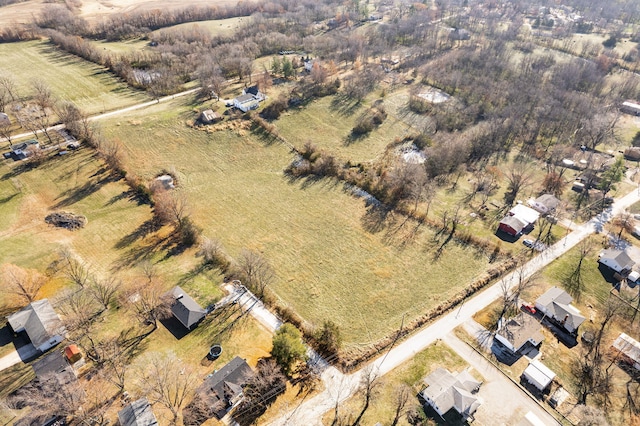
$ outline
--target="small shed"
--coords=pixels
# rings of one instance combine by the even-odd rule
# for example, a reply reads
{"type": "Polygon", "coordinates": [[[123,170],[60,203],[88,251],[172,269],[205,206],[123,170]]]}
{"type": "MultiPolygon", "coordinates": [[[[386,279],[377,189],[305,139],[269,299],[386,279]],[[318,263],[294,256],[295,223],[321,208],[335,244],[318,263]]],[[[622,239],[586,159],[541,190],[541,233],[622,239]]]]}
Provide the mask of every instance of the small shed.
{"type": "Polygon", "coordinates": [[[71,344],[66,347],[64,351],[65,356],[69,362],[73,364],[81,359],[82,359],[82,354],[79,349],[77,345],[73,344],[71,344]]]}
{"type": "Polygon", "coordinates": [[[171,306],[171,310],[173,315],[183,326],[189,330],[191,330],[196,327],[199,322],[205,317],[206,311],[192,298],[178,286],[175,286],[170,292],[170,294],[174,300],[171,306]]]}
{"type": "Polygon", "coordinates": [[[537,360],[532,360],[522,374],[522,378],[539,390],[544,391],[551,383],[555,377],[555,373],[543,364],[537,360]]]}
{"type": "Polygon", "coordinates": [[[211,109],[209,109],[204,111],[200,114],[199,121],[204,124],[212,124],[217,122],[221,120],[222,118],[220,114],[216,112],[215,112],[211,109]]]}
{"type": "Polygon", "coordinates": [[[2,112],[0,112],[0,126],[7,126],[11,125],[11,121],[9,117],[6,113],[2,112]]]}
{"type": "Polygon", "coordinates": [[[622,274],[630,273],[633,267],[634,267],[635,263],[624,250],[614,249],[604,249],[599,255],[598,262],[603,265],[606,266],[615,272],[622,274]]]}

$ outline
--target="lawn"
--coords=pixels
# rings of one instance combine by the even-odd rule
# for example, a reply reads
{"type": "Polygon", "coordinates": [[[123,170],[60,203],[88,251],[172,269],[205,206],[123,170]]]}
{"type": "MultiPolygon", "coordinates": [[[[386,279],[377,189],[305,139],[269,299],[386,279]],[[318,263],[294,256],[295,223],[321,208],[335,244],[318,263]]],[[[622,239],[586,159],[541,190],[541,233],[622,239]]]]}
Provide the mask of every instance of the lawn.
{"type": "MultiPolygon", "coordinates": [[[[143,251],[145,240],[135,240],[136,231],[152,216],[148,205],[138,203],[131,195],[127,186],[120,180],[114,180],[91,149],[83,148],[65,157],[52,157],[48,162],[29,170],[22,170],[19,163],[3,161],[0,165],[0,213],[4,219],[0,225],[0,263],[12,263],[44,272],[50,262],[57,258],[56,252],[63,247],[70,249],[86,262],[94,273],[103,276],[111,276],[116,272],[125,277],[138,273],[130,269],[139,260],[144,260],[144,256],[132,258],[131,253],[148,253],[143,251]],[[85,228],[75,231],[52,227],[44,222],[45,217],[51,210],[62,210],[84,215],[89,219],[85,228]],[[123,263],[123,259],[133,260],[123,263]]],[[[161,249],[150,253],[149,259],[155,263],[159,276],[167,286],[178,282],[205,304],[220,298],[221,292],[217,285],[223,280],[215,271],[199,269],[200,260],[195,258],[192,250],[180,256],[168,256],[161,249]]],[[[52,296],[68,282],[55,275],[42,290],[41,297],[52,296]]]]}
{"type": "MultiPolygon", "coordinates": [[[[236,257],[245,247],[262,253],[273,265],[278,277],[271,287],[284,303],[294,308],[303,318],[316,325],[329,318],[339,324],[351,349],[374,342],[400,325],[404,314],[408,321],[450,297],[481,273],[488,265],[487,257],[450,242],[437,260],[433,252],[443,242],[424,226],[412,237],[409,231],[415,227],[410,224],[400,229],[377,229],[376,218],[368,213],[362,202],[344,191],[342,184],[329,180],[310,182],[292,182],[283,175],[283,170],[294,156],[281,144],[262,141],[248,130],[233,123],[223,123],[220,131],[195,130],[185,125],[196,118],[197,110],[208,106],[189,105],[185,99],[130,114],[127,119],[104,122],[104,133],[125,143],[128,158],[127,166],[148,180],[164,169],[174,169],[179,181],[191,204],[192,217],[209,238],[218,238],[231,256],[236,257]],[[453,285],[449,272],[456,269],[456,278],[453,285]]],[[[293,144],[304,143],[292,137],[293,144]]]]}
{"type": "Polygon", "coordinates": [[[45,41],[30,41],[26,42],[0,44],[0,74],[6,74],[16,81],[19,93],[23,96],[27,96],[31,93],[30,82],[35,79],[41,79],[49,86],[53,94],[60,99],[74,102],[85,112],[91,114],[113,110],[149,100],[144,93],[130,89],[126,84],[102,67],[62,51],[45,41]]]}
{"type": "MultiPolygon", "coordinates": [[[[323,149],[330,151],[345,161],[349,160],[354,163],[370,161],[383,154],[387,145],[394,141],[394,137],[401,137],[411,132],[409,126],[396,116],[390,114],[382,124],[368,135],[356,138],[351,138],[351,131],[358,119],[370,106],[368,101],[357,105],[336,95],[322,98],[313,101],[302,109],[291,109],[274,122],[280,133],[286,140],[300,148],[307,142],[311,142],[323,149]]],[[[386,101],[383,97],[383,103],[386,109],[386,101]]]]}
{"type": "MultiPolygon", "coordinates": [[[[362,420],[361,424],[372,425],[377,423],[390,424],[394,417],[396,399],[400,389],[404,386],[410,387],[411,391],[408,402],[407,407],[415,406],[420,412],[422,409],[416,396],[424,387],[423,379],[439,367],[443,367],[454,373],[469,367],[467,363],[445,344],[441,342],[436,342],[417,354],[410,360],[390,372],[380,379],[380,384],[369,408],[362,420]]],[[[363,393],[358,393],[343,403],[340,409],[340,415],[351,414],[352,420],[358,415],[363,403],[363,393]]],[[[323,423],[328,426],[333,420],[333,410],[323,416],[323,423]]],[[[409,424],[403,415],[397,424],[405,426],[409,424]]]]}
{"type": "Polygon", "coordinates": [[[153,33],[160,31],[170,31],[174,29],[178,29],[182,30],[189,29],[203,29],[208,31],[213,37],[224,36],[228,37],[234,34],[240,26],[253,19],[249,17],[235,17],[226,19],[191,22],[180,24],[156,31],[153,33]]]}

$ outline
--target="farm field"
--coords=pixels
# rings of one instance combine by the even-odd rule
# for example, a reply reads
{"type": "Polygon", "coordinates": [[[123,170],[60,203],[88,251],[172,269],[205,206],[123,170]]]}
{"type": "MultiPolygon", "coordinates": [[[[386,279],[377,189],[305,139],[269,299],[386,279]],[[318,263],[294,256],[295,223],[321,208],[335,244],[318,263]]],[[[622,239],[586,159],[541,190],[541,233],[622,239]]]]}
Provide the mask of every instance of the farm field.
{"type": "MultiPolygon", "coordinates": [[[[168,0],[113,0],[106,2],[99,0],[82,0],[80,8],[80,15],[89,21],[96,21],[105,16],[117,13],[123,13],[141,10],[145,10],[175,8],[182,8],[188,6],[234,5],[238,2],[231,0],[190,0],[187,2],[176,2],[168,0]]],[[[36,15],[50,2],[46,0],[30,0],[28,1],[14,4],[0,8],[0,27],[17,23],[27,23],[32,21],[34,15],[36,15]]]]}
{"type": "Polygon", "coordinates": [[[290,182],[282,172],[294,156],[282,145],[263,141],[248,130],[240,128],[208,132],[186,127],[197,115],[192,106],[180,101],[133,113],[125,120],[113,119],[104,123],[104,135],[121,140],[126,148],[129,168],[149,180],[163,169],[175,170],[181,189],[188,195],[194,221],[203,228],[205,237],[220,239],[231,256],[236,257],[244,247],[263,253],[273,265],[278,277],[272,287],[281,298],[305,319],[316,325],[329,318],[341,326],[349,349],[375,341],[400,325],[404,313],[411,319],[452,296],[487,267],[489,259],[471,249],[462,248],[451,241],[436,260],[433,253],[443,242],[431,231],[422,227],[407,245],[404,235],[410,226],[394,231],[376,230],[375,217],[368,216],[364,203],[345,192],[341,184],[328,180],[313,182],[290,182]],[[447,273],[455,268],[457,273],[454,285],[447,273]],[[464,266],[458,261],[464,257],[464,266]]]}
{"type": "Polygon", "coordinates": [[[0,73],[6,73],[16,81],[19,93],[25,95],[31,93],[30,82],[35,79],[42,79],[51,90],[53,94],[63,100],[72,101],[83,111],[90,114],[94,114],[119,108],[150,100],[145,93],[133,90],[102,67],[61,51],[45,41],[29,41],[25,42],[0,44],[0,73]]]}

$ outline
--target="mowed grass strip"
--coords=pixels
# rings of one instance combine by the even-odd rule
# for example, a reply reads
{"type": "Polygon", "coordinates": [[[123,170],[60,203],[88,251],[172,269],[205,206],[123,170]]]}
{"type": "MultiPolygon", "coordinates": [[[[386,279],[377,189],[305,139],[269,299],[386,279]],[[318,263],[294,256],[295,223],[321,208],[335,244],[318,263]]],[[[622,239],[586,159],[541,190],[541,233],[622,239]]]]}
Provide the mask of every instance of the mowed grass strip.
{"type": "Polygon", "coordinates": [[[272,287],[279,297],[312,324],[318,325],[328,318],[339,324],[350,348],[371,343],[399,327],[405,314],[407,322],[456,293],[488,266],[487,258],[450,241],[437,260],[433,254],[442,242],[428,229],[420,228],[414,240],[405,245],[407,232],[415,225],[408,224],[397,230],[367,231],[375,227],[375,219],[368,215],[363,202],[343,190],[343,185],[329,179],[316,182],[290,182],[282,172],[294,156],[282,144],[266,144],[245,129],[225,130],[210,133],[185,126],[197,116],[197,112],[183,100],[132,113],[127,119],[105,122],[104,134],[123,141],[127,152],[127,167],[149,180],[163,169],[175,169],[181,189],[188,195],[193,218],[207,237],[220,239],[229,254],[237,258],[242,248],[260,251],[273,265],[278,276],[272,287]]]}
{"type": "Polygon", "coordinates": [[[62,100],[72,101],[81,109],[87,113],[93,114],[116,109],[150,100],[143,92],[133,90],[103,67],[92,63],[73,55],[65,53],[46,41],[37,40],[33,41],[0,44],[0,74],[6,74],[16,81],[20,96],[24,97],[31,96],[31,83],[35,78],[44,81],[50,88],[53,94],[62,100]]]}

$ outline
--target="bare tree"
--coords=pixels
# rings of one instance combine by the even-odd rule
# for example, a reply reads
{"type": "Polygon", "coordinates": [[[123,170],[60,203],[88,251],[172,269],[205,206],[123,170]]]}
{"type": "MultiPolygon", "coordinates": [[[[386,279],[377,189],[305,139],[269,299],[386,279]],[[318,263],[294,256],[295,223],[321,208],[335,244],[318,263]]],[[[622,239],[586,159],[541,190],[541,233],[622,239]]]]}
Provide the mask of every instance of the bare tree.
{"type": "Polygon", "coordinates": [[[241,424],[248,424],[262,414],[275,401],[278,396],[286,390],[286,378],[280,366],[272,359],[263,359],[258,362],[256,373],[248,379],[243,391],[245,398],[234,414],[235,419],[242,420],[241,424]]]}
{"type": "Polygon", "coordinates": [[[634,219],[632,215],[628,213],[620,213],[613,218],[613,224],[618,227],[619,227],[619,231],[617,237],[619,240],[622,236],[623,231],[630,233],[634,232],[635,223],[634,219]]]}
{"type": "Polygon", "coordinates": [[[36,107],[36,111],[31,115],[32,122],[47,138],[50,144],[54,143],[49,130],[52,124],[53,112],[56,102],[56,101],[49,87],[43,80],[36,79],[31,82],[34,93],[33,101],[36,107]]]}
{"type": "Polygon", "coordinates": [[[15,80],[10,77],[6,75],[0,75],[0,112],[4,112],[9,103],[17,101],[17,93],[15,80]]]}
{"type": "Polygon", "coordinates": [[[160,319],[167,318],[171,315],[171,306],[173,302],[173,298],[165,292],[158,282],[139,282],[135,284],[126,291],[121,293],[121,296],[128,305],[140,322],[144,325],[152,325],[154,331],[157,327],[157,323],[160,319]]]}
{"type": "Polygon", "coordinates": [[[173,224],[177,227],[180,227],[189,214],[189,206],[186,196],[183,192],[173,191],[169,191],[162,189],[155,192],[153,197],[154,201],[154,215],[158,222],[162,224],[173,224]]]}
{"type": "Polygon", "coordinates": [[[364,396],[364,401],[363,406],[358,415],[352,424],[352,426],[358,426],[362,420],[362,418],[368,409],[372,401],[376,394],[381,382],[379,379],[378,371],[372,366],[368,366],[363,370],[361,381],[361,386],[364,396]]]}
{"type": "Polygon", "coordinates": [[[199,377],[189,366],[176,357],[175,353],[152,353],[147,356],[138,376],[138,383],[151,403],[159,403],[168,409],[173,414],[173,423],[176,423],[183,408],[193,395],[196,387],[199,382],[199,377]]]}
{"type": "Polygon", "coordinates": [[[534,274],[529,276],[525,267],[526,264],[522,263],[517,268],[512,279],[516,282],[504,280],[503,279],[500,285],[502,306],[500,315],[498,317],[499,321],[503,316],[517,312],[521,295],[524,291],[532,286],[538,277],[534,274]]]}
{"type": "Polygon", "coordinates": [[[510,206],[512,205],[517,198],[520,192],[532,184],[535,175],[531,166],[523,162],[519,163],[516,163],[509,167],[505,174],[506,179],[508,183],[507,190],[504,196],[505,203],[510,206]]]}
{"type": "Polygon", "coordinates": [[[65,274],[68,279],[82,288],[87,284],[90,278],[90,274],[89,269],[84,262],[77,257],[69,248],[64,248],[59,251],[60,260],[65,274]]]}
{"type": "Polygon", "coordinates": [[[396,426],[398,423],[401,417],[406,411],[408,402],[413,393],[413,389],[407,385],[402,384],[396,389],[395,396],[396,394],[394,417],[392,421],[391,426],[396,426]]]}
{"type": "Polygon", "coordinates": [[[2,138],[6,139],[9,144],[12,149],[13,147],[12,143],[13,133],[13,127],[11,123],[9,122],[3,122],[1,123],[0,124],[0,138],[2,138]]]}
{"type": "Polygon", "coordinates": [[[11,397],[11,404],[18,406],[28,406],[31,408],[28,415],[31,420],[30,424],[41,424],[48,419],[55,415],[66,417],[74,414],[84,400],[85,396],[84,392],[81,387],[75,383],[70,385],[69,382],[75,379],[63,374],[50,374],[35,379],[18,390],[15,395],[11,397]]]}
{"type": "Polygon", "coordinates": [[[593,245],[591,240],[585,239],[579,244],[578,259],[575,267],[569,275],[565,279],[565,286],[570,293],[579,301],[582,293],[583,287],[582,267],[585,259],[593,250],[593,245]]]}
{"type": "Polygon", "coordinates": [[[612,384],[609,368],[603,368],[604,360],[604,354],[601,346],[605,335],[611,323],[620,311],[621,305],[618,299],[610,296],[605,303],[601,313],[601,320],[592,344],[586,348],[573,365],[574,372],[579,391],[578,400],[578,404],[586,404],[588,396],[595,393],[602,396],[605,407],[609,404],[609,394],[612,384]]]}
{"type": "Polygon", "coordinates": [[[4,285],[3,288],[5,293],[12,294],[18,296],[21,300],[27,304],[36,300],[38,292],[46,282],[45,277],[36,270],[23,269],[13,264],[3,264],[0,268],[0,279],[4,285]]]}
{"type": "Polygon", "coordinates": [[[109,305],[122,285],[121,281],[115,277],[111,276],[103,279],[97,278],[92,279],[89,285],[88,290],[93,297],[105,310],[109,309],[109,305]]]}
{"type": "Polygon", "coordinates": [[[259,297],[263,297],[266,287],[272,282],[275,277],[275,274],[269,262],[258,253],[244,248],[240,254],[239,269],[240,274],[247,287],[259,297]]]}

